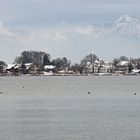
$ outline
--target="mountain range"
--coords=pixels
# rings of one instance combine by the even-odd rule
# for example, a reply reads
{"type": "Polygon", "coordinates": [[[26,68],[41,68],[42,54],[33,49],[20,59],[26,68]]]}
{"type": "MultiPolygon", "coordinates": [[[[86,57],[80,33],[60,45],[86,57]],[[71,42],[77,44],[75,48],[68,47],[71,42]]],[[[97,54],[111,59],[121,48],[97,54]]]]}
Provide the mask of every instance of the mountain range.
{"type": "Polygon", "coordinates": [[[119,18],[113,23],[108,26],[104,24],[100,25],[101,24],[92,24],[81,28],[81,33],[86,34],[91,34],[95,36],[96,37],[101,36],[99,35],[110,34],[115,34],[130,38],[140,39],[140,20],[139,20],[136,18],[132,17],[129,15],[124,15],[119,18]]]}

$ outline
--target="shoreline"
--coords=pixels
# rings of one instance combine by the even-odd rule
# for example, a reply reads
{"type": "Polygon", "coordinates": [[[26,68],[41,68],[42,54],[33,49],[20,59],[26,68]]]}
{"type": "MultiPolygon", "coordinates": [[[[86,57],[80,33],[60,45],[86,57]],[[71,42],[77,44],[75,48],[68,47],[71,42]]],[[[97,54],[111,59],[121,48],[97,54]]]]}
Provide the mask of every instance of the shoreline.
{"type": "Polygon", "coordinates": [[[27,76],[46,76],[44,77],[53,76],[140,76],[140,74],[135,73],[125,74],[118,74],[104,73],[96,73],[94,74],[54,74],[50,75],[38,74],[23,74],[25,75],[21,74],[14,74],[16,75],[12,74],[0,74],[0,77],[10,77],[19,76],[21,77],[24,76],[22,77],[27,76]]]}

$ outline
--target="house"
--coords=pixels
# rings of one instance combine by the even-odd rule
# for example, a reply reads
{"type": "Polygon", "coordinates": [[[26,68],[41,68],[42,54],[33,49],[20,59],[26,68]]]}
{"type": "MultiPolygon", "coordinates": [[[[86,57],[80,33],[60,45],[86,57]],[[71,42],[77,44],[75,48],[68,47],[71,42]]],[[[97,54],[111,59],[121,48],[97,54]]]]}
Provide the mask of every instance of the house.
{"type": "Polygon", "coordinates": [[[33,63],[26,63],[24,64],[27,70],[30,68],[33,63]]]}
{"type": "Polygon", "coordinates": [[[116,66],[116,72],[118,73],[122,73],[123,74],[128,73],[129,69],[129,66],[130,62],[128,61],[119,61],[119,62],[116,66]]]}
{"type": "Polygon", "coordinates": [[[23,65],[25,65],[27,73],[33,75],[38,75],[38,69],[36,65],[37,64],[31,63],[26,63],[23,65]]]}
{"type": "Polygon", "coordinates": [[[113,69],[113,67],[112,63],[110,63],[106,61],[107,62],[105,62],[98,67],[98,73],[112,73],[113,69]]]}
{"type": "Polygon", "coordinates": [[[43,75],[49,76],[50,75],[54,75],[54,72],[55,66],[51,65],[45,65],[44,68],[44,74],[43,75]]]}
{"type": "Polygon", "coordinates": [[[99,73],[98,68],[99,70],[100,65],[101,65],[99,60],[95,60],[95,62],[93,64],[93,69],[94,73],[99,73]]]}
{"type": "Polygon", "coordinates": [[[82,73],[87,73],[85,74],[94,73],[94,67],[93,63],[89,62],[87,62],[82,71],[82,73]]]}
{"type": "Polygon", "coordinates": [[[53,70],[55,67],[56,66],[50,65],[45,65],[44,68],[46,70],[53,70]]]}
{"type": "Polygon", "coordinates": [[[16,64],[8,64],[6,68],[5,69],[6,73],[9,75],[19,75],[19,66],[16,64]]]}
{"type": "Polygon", "coordinates": [[[87,73],[88,74],[92,73],[96,74],[101,73],[112,73],[113,67],[112,63],[100,61],[98,60],[97,59],[94,63],[88,62],[86,64],[83,70],[83,73],[87,73]]]}
{"type": "Polygon", "coordinates": [[[139,74],[140,74],[140,69],[133,69],[131,73],[132,74],[136,75],[139,74]]]}

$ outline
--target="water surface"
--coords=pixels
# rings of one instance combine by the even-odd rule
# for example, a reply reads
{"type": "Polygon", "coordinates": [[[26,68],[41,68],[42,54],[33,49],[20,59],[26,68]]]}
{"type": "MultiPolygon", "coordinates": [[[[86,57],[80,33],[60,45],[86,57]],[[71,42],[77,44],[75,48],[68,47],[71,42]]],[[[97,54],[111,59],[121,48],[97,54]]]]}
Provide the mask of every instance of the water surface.
{"type": "Polygon", "coordinates": [[[97,76],[91,77],[81,76],[73,77],[75,76],[69,77],[70,76],[62,77],[28,77],[0,77],[0,90],[3,94],[0,94],[0,139],[5,140],[140,140],[140,98],[139,94],[140,88],[139,84],[140,82],[140,77],[136,76],[132,76],[96,77],[97,76]],[[92,93],[89,96],[88,92],[92,93]],[[135,92],[138,95],[134,95],[135,92]]]}

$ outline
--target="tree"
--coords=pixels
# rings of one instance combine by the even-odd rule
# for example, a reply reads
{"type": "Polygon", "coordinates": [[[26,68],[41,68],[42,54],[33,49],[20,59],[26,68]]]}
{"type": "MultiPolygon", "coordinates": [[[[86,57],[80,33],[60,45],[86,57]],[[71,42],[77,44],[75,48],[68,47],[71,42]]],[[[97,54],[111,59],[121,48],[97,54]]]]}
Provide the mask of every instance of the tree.
{"type": "Polygon", "coordinates": [[[80,66],[81,64],[81,72],[82,72],[84,68],[85,70],[88,62],[92,65],[92,72],[93,74],[95,70],[94,69],[94,64],[93,64],[96,60],[100,60],[99,59],[95,54],[89,53],[91,54],[87,55],[84,57],[83,58],[81,61],[80,66]]]}
{"type": "Polygon", "coordinates": [[[113,61],[113,65],[116,66],[117,66],[117,65],[119,62],[120,61],[119,58],[114,58],[113,61]]]}
{"type": "Polygon", "coordinates": [[[27,74],[27,70],[25,64],[22,63],[20,67],[20,72],[23,74],[27,74]]]}
{"type": "Polygon", "coordinates": [[[23,64],[28,63],[33,63],[37,66],[40,66],[44,64],[42,63],[48,63],[45,61],[50,61],[50,55],[44,52],[39,51],[35,51],[31,50],[32,51],[23,51],[20,56],[16,57],[15,59],[15,63],[25,63],[23,64]]]}
{"type": "Polygon", "coordinates": [[[0,61],[0,72],[3,72],[3,70],[6,65],[7,64],[3,61],[0,61]]]}
{"type": "Polygon", "coordinates": [[[121,56],[118,58],[114,58],[113,61],[113,65],[116,66],[117,66],[117,64],[121,61],[128,61],[129,59],[125,56],[121,56]]]}
{"type": "Polygon", "coordinates": [[[17,56],[15,59],[14,63],[20,64],[23,63],[23,57],[21,56],[17,56]]]}
{"type": "Polygon", "coordinates": [[[125,56],[120,56],[119,60],[122,61],[128,61],[129,59],[125,56]]]}
{"type": "Polygon", "coordinates": [[[102,66],[101,64],[98,68],[98,73],[100,73],[100,68],[101,70],[102,66]]]}
{"type": "Polygon", "coordinates": [[[70,61],[65,57],[61,58],[57,58],[52,60],[52,65],[55,65],[58,70],[63,69],[69,68],[70,66],[70,61]]]}
{"type": "Polygon", "coordinates": [[[133,69],[133,67],[131,63],[129,63],[128,68],[128,73],[131,73],[133,69]]]}
{"type": "Polygon", "coordinates": [[[62,67],[65,68],[69,68],[70,66],[70,61],[65,57],[64,57],[61,59],[62,63],[62,67]]]}
{"type": "Polygon", "coordinates": [[[6,66],[6,63],[5,62],[0,60],[0,66],[6,66]]]}
{"type": "Polygon", "coordinates": [[[81,71],[81,67],[80,64],[76,63],[75,64],[71,66],[71,69],[76,73],[80,72],[83,73],[81,72],[83,69],[81,71]]]}
{"type": "Polygon", "coordinates": [[[57,58],[52,60],[52,65],[56,66],[57,70],[58,69],[59,71],[62,66],[62,62],[60,58],[57,58]]]}
{"type": "Polygon", "coordinates": [[[140,62],[137,62],[136,68],[139,69],[140,69],[140,62]]]}
{"type": "Polygon", "coordinates": [[[43,66],[48,65],[50,65],[50,61],[49,56],[45,54],[43,58],[43,66]]]}
{"type": "Polygon", "coordinates": [[[93,63],[97,60],[99,60],[99,58],[94,54],[90,53],[90,54],[85,56],[81,61],[82,66],[83,65],[86,65],[87,63],[88,62],[93,63]]]}

